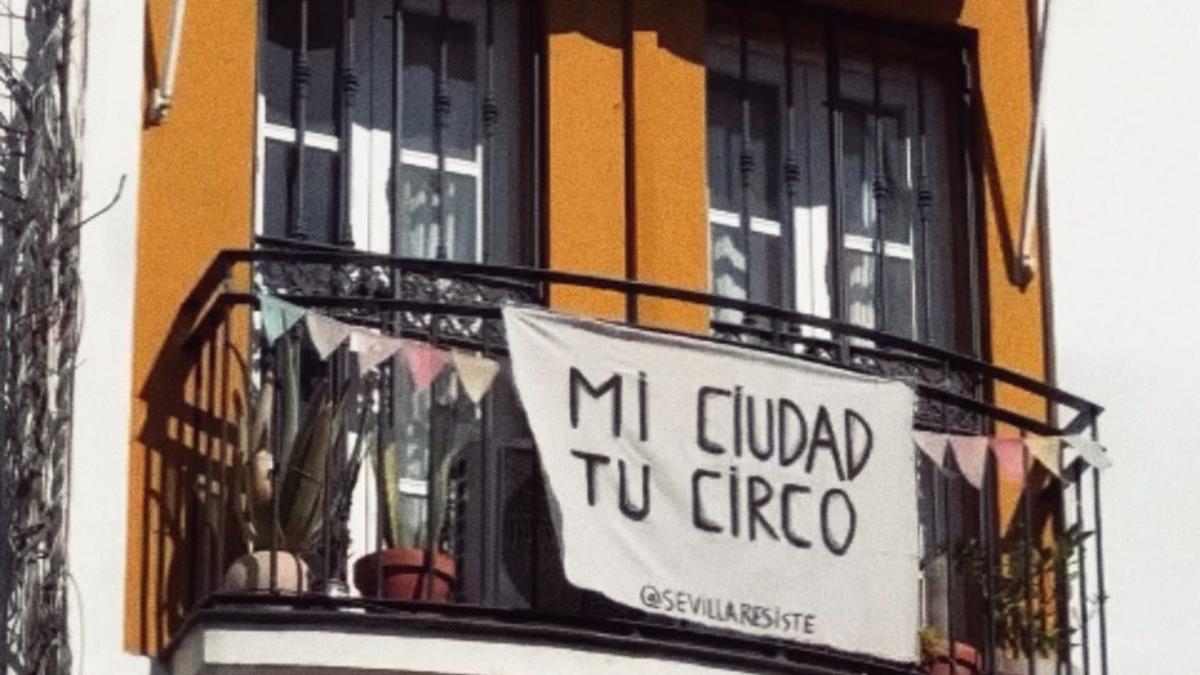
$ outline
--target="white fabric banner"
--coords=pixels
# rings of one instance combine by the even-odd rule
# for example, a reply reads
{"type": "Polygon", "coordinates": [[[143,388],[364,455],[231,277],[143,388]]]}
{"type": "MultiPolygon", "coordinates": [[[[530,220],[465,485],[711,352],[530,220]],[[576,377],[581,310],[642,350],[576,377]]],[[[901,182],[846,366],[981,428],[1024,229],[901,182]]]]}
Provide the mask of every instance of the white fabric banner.
{"type": "Polygon", "coordinates": [[[739,347],[566,316],[538,309],[505,307],[504,320],[517,388],[537,444],[568,581],[577,587],[596,591],[624,605],[720,628],[826,646],[908,663],[916,659],[919,616],[918,521],[912,430],[913,392],[904,384],[739,347]]]}

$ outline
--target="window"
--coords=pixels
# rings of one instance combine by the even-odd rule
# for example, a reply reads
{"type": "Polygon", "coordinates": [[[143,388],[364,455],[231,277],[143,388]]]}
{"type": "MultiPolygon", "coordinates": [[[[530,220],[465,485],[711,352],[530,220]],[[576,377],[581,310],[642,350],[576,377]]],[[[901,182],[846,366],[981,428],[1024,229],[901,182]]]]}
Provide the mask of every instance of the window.
{"type": "MultiPolygon", "coordinates": [[[[968,202],[971,173],[964,145],[964,45],[922,37],[920,42],[843,26],[833,19],[758,14],[714,5],[710,14],[707,59],[709,222],[713,292],[834,318],[967,353],[975,352],[971,221],[968,202]]],[[[738,313],[724,312],[717,320],[740,320],[738,313]]]]}
{"type": "Polygon", "coordinates": [[[530,177],[530,91],[523,13],[516,0],[269,0],[265,5],[260,55],[257,232],[266,236],[341,245],[404,256],[526,265],[532,258],[532,232],[527,231],[530,177]]]}

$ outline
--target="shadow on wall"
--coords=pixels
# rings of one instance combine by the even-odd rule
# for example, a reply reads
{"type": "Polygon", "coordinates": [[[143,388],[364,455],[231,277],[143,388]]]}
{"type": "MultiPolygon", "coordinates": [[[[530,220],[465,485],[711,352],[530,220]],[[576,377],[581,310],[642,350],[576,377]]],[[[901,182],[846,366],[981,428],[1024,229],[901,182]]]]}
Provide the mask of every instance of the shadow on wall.
{"type": "MultiPolygon", "coordinates": [[[[678,56],[699,63],[704,63],[703,45],[698,45],[677,12],[655,8],[656,3],[645,0],[610,0],[606,2],[568,3],[569,9],[548,12],[547,31],[551,34],[576,33],[607,46],[621,48],[626,45],[623,16],[631,16],[634,31],[657,31],[658,45],[678,56]]],[[[917,2],[897,2],[893,0],[809,0],[805,2],[779,2],[780,8],[786,11],[789,5],[827,7],[848,14],[874,16],[914,23],[947,25],[956,23],[962,13],[965,0],[921,0],[917,2]]]]}
{"type": "Polygon", "coordinates": [[[139,454],[141,466],[133,469],[134,484],[131,493],[138,495],[141,503],[132,507],[143,516],[132,525],[129,559],[137,572],[128,577],[137,586],[128,589],[126,643],[143,653],[157,653],[180,627],[193,603],[221,584],[225,560],[242,553],[236,527],[212,527],[232,517],[223,512],[223,487],[230,485],[232,463],[236,452],[239,420],[246,412],[244,389],[246,358],[235,337],[246,333],[223,307],[205,308],[203,301],[213,296],[222,281],[212,267],[179,312],[139,395],[146,407],[146,416],[136,436],[145,451],[139,454]]]}

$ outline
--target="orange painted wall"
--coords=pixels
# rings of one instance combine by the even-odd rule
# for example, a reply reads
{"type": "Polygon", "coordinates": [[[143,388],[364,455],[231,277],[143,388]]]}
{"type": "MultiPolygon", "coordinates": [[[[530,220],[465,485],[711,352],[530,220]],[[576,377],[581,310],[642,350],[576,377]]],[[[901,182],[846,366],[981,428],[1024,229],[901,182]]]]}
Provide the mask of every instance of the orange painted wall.
{"type": "MultiPolygon", "coordinates": [[[[626,266],[625,247],[625,126],[623,33],[624,17],[621,0],[546,0],[547,59],[547,178],[549,234],[549,265],[552,269],[623,278],[626,266]]],[[[611,318],[625,317],[625,299],[616,293],[599,294],[576,288],[556,287],[552,294],[552,303],[557,308],[611,318]]]]}
{"type": "MultiPolygon", "coordinates": [[[[210,441],[204,435],[213,433],[200,404],[207,395],[191,390],[196,365],[179,344],[190,328],[189,315],[180,307],[220,248],[245,248],[250,244],[254,138],[256,3],[251,0],[189,3],[178,69],[176,100],[164,125],[143,129],[135,294],[134,379],[125,619],[125,646],[130,651],[152,652],[160,647],[180,615],[178,591],[189,583],[177,564],[175,544],[188,525],[188,496],[196,489],[197,449],[210,441]]],[[[172,1],[148,0],[145,78],[147,95],[161,73],[172,1]]],[[[222,349],[205,357],[219,371],[230,355],[222,349]]],[[[246,335],[235,325],[226,337],[235,344],[246,335]]]]}
{"type": "MultiPolygon", "coordinates": [[[[704,46],[705,3],[666,3],[654,0],[630,0],[633,26],[632,53],[633,154],[632,158],[635,274],[639,281],[700,291],[709,289],[708,249],[704,46]]],[[[705,330],[709,309],[698,305],[650,299],[639,303],[639,323],[681,330],[705,330]]]]}
{"type": "MultiPolygon", "coordinates": [[[[1028,144],[1032,117],[1031,56],[1029,46],[1030,18],[1024,0],[993,1],[969,0],[964,7],[962,23],[979,29],[978,62],[981,84],[981,112],[978,121],[984,176],[984,210],[987,224],[986,271],[990,357],[993,362],[1042,380],[1047,377],[1044,338],[1046,321],[1041,274],[1037,275],[1025,286],[1014,280],[1012,263],[1019,243],[1028,144]]],[[[995,392],[996,402],[1042,419],[1048,413],[1041,399],[1002,387],[995,392]]]]}
{"type": "MultiPolygon", "coordinates": [[[[653,0],[606,0],[582,3],[565,0],[548,0],[546,5],[548,58],[548,179],[549,259],[551,268],[614,277],[623,277],[703,291],[707,288],[707,257],[704,92],[704,3],[664,3],[653,0]]],[[[640,322],[679,329],[702,329],[707,310],[702,307],[645,298],[637,304],[640,322]]],[[[611,318],[626,318],[626,304],[621,295],[557,288],[552,298],[555,307],[611,318]]]]}

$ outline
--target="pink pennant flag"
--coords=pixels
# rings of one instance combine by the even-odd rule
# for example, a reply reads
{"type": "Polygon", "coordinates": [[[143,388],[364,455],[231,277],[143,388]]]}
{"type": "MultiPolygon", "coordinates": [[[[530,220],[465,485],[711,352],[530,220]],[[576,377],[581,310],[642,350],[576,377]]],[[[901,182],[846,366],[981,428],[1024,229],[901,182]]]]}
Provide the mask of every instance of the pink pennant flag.
{"type": "Polygon", "coordinates": [[[348,338],[352,330],[350,326],[327,316],[310,311],[304,316],[309,337],[320,358],[324,360],[348,338]]]}
{"type": "Polygon", "coordinates": [[[495,360],[455,350],[452,354],[453,363],[459,379],[463,386],[464,390],[473,403],[478,404],[490,388],[496,376],[500,370],[500,364],[495,360]]]}
{"type": "Polygon", "coordinates": [[[989,438],[985,436],[957,436],[953,435],[949,437],[949,442],[954,454],[955,461],[967,482],[977,489],[982,489],[984,475],[987,459],[989,438]]]}
{"type": "Polygon", "coordinates": [[[1027,437],[1026,444],[1031,458],[1042,465],[1055,476],[1061,479],[1063,464],[1061,454],[1061,439],[1054,437],[1027,437]]]}
{"type": "Polygon", "coordinates": [[[939,469],[943,466],[949,437],[945,434],[916,430],[918,431],[913,431],[913,438],[915,446],[939,469]]]}
{"type": "Polygon", "coordinates": [[[354,329],[350,335],[349,350],[356,354],[359,366],[359,371],[364,373],[374,368],[384,361],[392,356],[403,347],[405,340],[384,335],[363,329],[354,329]]]}
{"type": "Polygon", "coordinates": [[[414,384],[418,391],[426,389],[440,373],[452,357],[448,350],[433,347],[425,343],[405,340],[399,350],[407,365],[414,384]]]}
{"type": "Polygon", "coordinates": [[[996,459],[996,465],[1000,478],[1007,484],[1019,487],[1024,485],[1026,478],[1025,445],[1023,438],[993,438],[990,442],[991,448],[996,459]]]}

